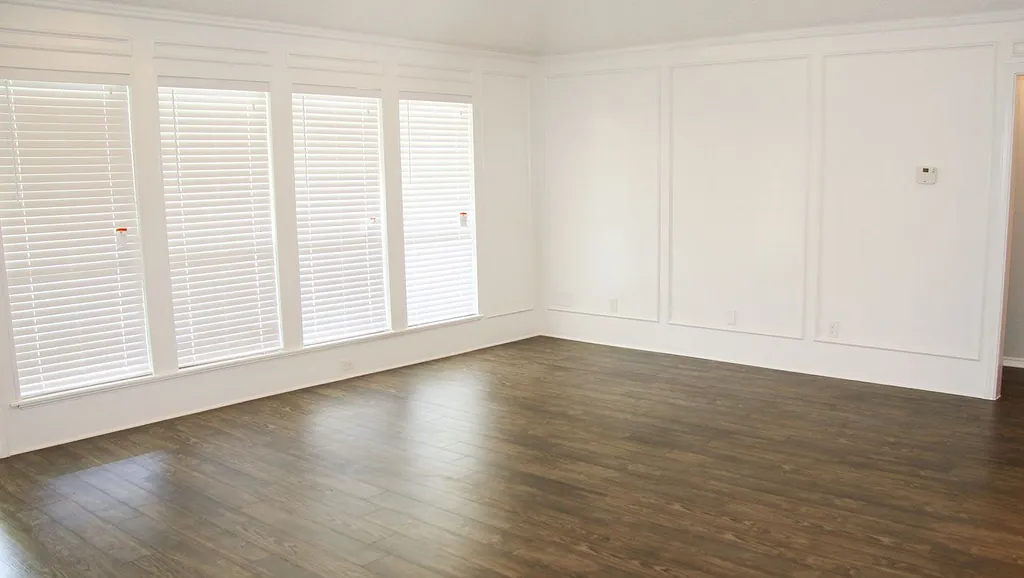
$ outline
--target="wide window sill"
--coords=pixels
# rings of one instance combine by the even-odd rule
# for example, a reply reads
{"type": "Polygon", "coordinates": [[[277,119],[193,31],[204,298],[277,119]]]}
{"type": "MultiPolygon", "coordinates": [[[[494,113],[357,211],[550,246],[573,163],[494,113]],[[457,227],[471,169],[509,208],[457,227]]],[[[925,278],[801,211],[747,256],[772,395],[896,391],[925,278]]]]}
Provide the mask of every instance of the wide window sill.
{"type": "Polygon", "coordinates": [[[476,315],[431,324],[411,327],[396,331],[390,331],[339,341],[302,347],[285,351],[284,350],[257,356],[230,360],[198,366],[183,368],[171,373],[160,375],[151,375],[81,388],[47,394],[17,401],[11,404],[11,408],[22,409],[40,406],[86,396],[145,385],[153,384],[188,376],[272,360],[297,356],[310,353],[341,348],[351,345],[384,340],[402,335],[476,322],[483,319],[483,315],[476,315]]]}

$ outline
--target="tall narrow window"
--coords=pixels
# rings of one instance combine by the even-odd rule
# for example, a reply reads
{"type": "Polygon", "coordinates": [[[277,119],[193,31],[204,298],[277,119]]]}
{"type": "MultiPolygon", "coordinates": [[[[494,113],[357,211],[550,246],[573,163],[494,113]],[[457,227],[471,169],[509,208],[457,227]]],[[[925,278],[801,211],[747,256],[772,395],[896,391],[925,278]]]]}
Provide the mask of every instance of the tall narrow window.
{"type": "Polygon", "coordinates": [[[385,265],[383,231],[380,99],[365,97],[293,94],[294,138],[303,338],[306,346],[382,332],[388,329],[385,282],[385,265]]]}
{"type": "Polygon", "coordinates": [[[142,265],[132,161],[127,87],[121,86],[0,80],[0,225],[20,395],[23,399],[151,374],[143,298],[142,265]]]}
{"type": "Polygon", "coordinates": [[[267,92],[161,87],[159,91],[163,170],[175,323],[179,366],[184,367],[253,356],[277,350],[281,347],[278,310],[269,159],[267,92]]]}
{"type": "Polygon", "coordinates": [[[400,104],[400,119],[407,298],[409,326],[415,326],[472,316],[478,314],[474,214],[473,108],[470,103],[402,100],[400,104]]]}

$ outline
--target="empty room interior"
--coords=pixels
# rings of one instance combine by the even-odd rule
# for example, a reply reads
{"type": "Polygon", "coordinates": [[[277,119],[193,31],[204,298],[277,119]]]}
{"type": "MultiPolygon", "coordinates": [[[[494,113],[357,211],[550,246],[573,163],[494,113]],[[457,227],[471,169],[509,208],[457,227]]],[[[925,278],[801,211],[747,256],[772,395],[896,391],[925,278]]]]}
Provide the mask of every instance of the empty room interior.
{"type": "Polygon", "coordinates": [[[491,578],[1024,577],[1024,0],[0,0],[0,578],[491,578]]]}

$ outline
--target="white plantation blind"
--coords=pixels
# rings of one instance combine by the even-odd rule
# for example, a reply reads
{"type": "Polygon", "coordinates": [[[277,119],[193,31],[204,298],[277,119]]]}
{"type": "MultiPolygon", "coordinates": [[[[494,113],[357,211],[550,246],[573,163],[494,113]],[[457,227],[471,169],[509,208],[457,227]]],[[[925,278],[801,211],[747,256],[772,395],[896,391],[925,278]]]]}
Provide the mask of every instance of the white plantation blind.
{"type": "Polygon", "coordinates": [[[185,367],[261,354],[280,349],[275,258],[272,227],[267,92],[159,87],[163,171],[175,323],[179,366],[185,367]]]}
{"type": "Polygon", "coordinates": [[[383,233],[380,99],[367,97],[293,94],[294,138],[303,338],[306,345],[321,343],[382,332],[388,329],[385,282],[385,263],[383,233]]]}
{"type": "Polygon", "coordinates": [[[22,399],[151,374],[147,340],[129,122],[128,90],[125,86],[15,81],[0,81],[0,226],[12,320],[17,373],[22,399]]]}
{"type": "Polygon", "coordinates": [[[400,118],[408,321],[411,327],[474,315],[478,314],[474,221],[474,190],[473,111],[470,103],[402,100],[400,104],[400,118]]]}

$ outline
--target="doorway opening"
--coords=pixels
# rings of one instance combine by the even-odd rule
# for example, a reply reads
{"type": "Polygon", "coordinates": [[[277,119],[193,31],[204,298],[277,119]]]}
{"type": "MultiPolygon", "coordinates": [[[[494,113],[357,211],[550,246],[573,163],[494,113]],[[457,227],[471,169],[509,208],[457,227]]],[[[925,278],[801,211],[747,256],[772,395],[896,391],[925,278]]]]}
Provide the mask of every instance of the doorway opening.
{"type": "Polygon", "coordinates": [[[1014,95],[1014,117],[1011,155],[1010,195],[1006,289],[1002,346],[1002,369],[998,381],[999,386],[1018,384],[1024,389],[1024,74],[1017,74],[1015,78],[1014,95]]]}

